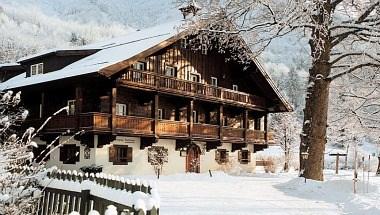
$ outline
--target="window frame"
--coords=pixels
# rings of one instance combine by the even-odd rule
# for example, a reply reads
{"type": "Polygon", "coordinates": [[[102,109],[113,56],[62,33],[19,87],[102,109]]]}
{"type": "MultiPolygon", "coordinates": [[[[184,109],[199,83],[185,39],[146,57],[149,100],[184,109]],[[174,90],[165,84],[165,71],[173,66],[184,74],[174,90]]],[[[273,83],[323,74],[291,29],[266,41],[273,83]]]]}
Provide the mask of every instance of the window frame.
{"type": "Polygon", "coordinates": [[[32,64],[30,67],[30,76],[32,76],[42,74],[44,73],[44,64],[42,63],[38,63],[36,64],[32,64]]]}
{"type": "Polygon", "coordinates": [[[216,77],[211,77],[211,85],[215,87],[218,87],[218,78],[216,77]]]}
{"type": "Polygon", "coordinates": [[[71,100],[67,100],[67,107],[68,105],[67,115],[75,115],[76,113],[76,100],[70,99],[71,100]],[[73,109],[71,109],[72,106],[69,104],[71,103],[73,104],[73,109]]]}
{"type": "Polygon", "coordinates": [[[116,116],[127,116],[128,112],[127,108],[127,104],[120,103],[116,103],[116,108],[115,106],[116,110],[116,116]],[[121,112],[120,111],[120,107],[122,107],[121,112]]]}
{"type": "Polygon", "coordinates": [[[173,77],[176,78],[177,76],[177,68],[175,66],[165,65],[165,76],[173,77]],[[170,70],[170,71],[168,70],[169,68],[170,70]]]}
{"type": "Polygon", "coordinates": [[[225,164],[229,162],[229,153],[227,149],[216,149],[215,154],[215,159],[218,164],[225,164]]]}
{"type": "Polygon", "coordinates": [[[64,164],[75,164],[78,162],[80,162],[80,146],[78,146],[75,144],[63,144],[60,148],[60,155],[59,160],[64,164]],[[73,152],[74,152],[74,154],[70,154],[73,152]]]}
{"type": "Polygon", "coordinates": [[[232,90],[235,91],[240,91],[238,89],[238,85],[237,84],[233,84],[232,86],[232,90]]]}
{"type": "Polygon", "coordinates": [[[238,159],[240,164],[247,164],[251,162],[251,160],[250,151],[246,149],[245,150],[243,149],[241,150],[239,150],[238,159]]]}
{"type": "Polygon", "coordinates": [[[162,108],[158,108],[160,109],[157,109],[157,113],[158,117],[157,115],[158,120],[163,120],[163,117],[164,113],[163,115],[164,110],[162,108]]]}
{"type": "Polygon", "coordinates": [[[133,148],[126,145],[112,144],[109,149],[110,150],[109,155],[109,161],[113,163],[113,165],[129,165],[127,164],[133,161],[133,148]],[[124,156],[120,156],[121,154],[125,154],[124,156]],[[123,153],[121,152],[125,150],[125,152],[123,153]],[[112,153],[111,151],[112,149],[112,153]]]}
{"type": "Polygon", "coordinates": [[[146,69],[146,62],[141,61],[137,61],[137,62],[133,64],[133,68],[136,70],[145,71],[146,69]],[[142,69],[140,68],[142,65],[142,69]]]}
{"type": "Polygon", "coordinates": [[[195,110],[194,109],[192,115],[193,119],[193,123],[199,123],[199,121],[198,112],[195,110]]]}

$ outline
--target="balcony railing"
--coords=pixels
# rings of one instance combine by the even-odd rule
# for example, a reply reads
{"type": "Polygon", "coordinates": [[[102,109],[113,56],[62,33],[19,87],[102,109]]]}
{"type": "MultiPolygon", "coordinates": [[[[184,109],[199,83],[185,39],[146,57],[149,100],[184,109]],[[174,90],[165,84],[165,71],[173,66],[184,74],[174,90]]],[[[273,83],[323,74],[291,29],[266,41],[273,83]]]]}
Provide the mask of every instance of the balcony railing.
{"type": "Polygon", "coordinates": [[[148,72],[137,70],[128,70],[121,76],[120,83],[129,86],[136,86],[142,88],[152,89],[159,90],[165,92],[197,97],[199,98],[220,100],[221,101],[233,103],[240,103],[246,105],[250,105],[256,107],[265,107],[265,100],[260,97],[246,93],[220,87],[189,81],[168,76],[161,75],[156,73],[148,72]]]}
{"type": "Polygon", "coordinates": [[[240,141],[244,141],[244,135],[245,129],[243,128],[238,128],[226,127],[227,126],[223,127],[223,140],[231,140],[240,141]]]}
{"type": "Polygon", "coordinates": [[[152,118],[139,117],[135,116],[116,116],[116,125],[114,126],[117,132],[123,133],[142,134],[153,134],[152,125],[154,121],[152,118]]]}
{"type": "Polygon", "coordinates": [[[219,127],[218,125],[204,124],[198,123],[194,123],[193,128],[193,137],[198,138],[206,138],[218,139],[219,137],[219,127]]]}
{"type": "Polygon", "coordinates": [[[80,129],[83,130],[90,130],[95,131],[93,130],[102,131],[109,131],[111,127],[111,116],[110,114],[94,112],[89,112],[91,113],[83,113],[79,115],[80,129]]]}
{"type": "Polygon", "coordinates": [[[158,126],[157,131],[159,135],[166,136],[182,136],[184,137],[188,136],[188,123],[186,122],[177,121],[165,120],[161,120],[158,122],[158,126]]]}
{"type": "Polygon", "coordinates": [[[73,115],[56,115],[46,124],[45,129],[47,131],[60,131],[73,130],[77,128],[77,116],[73,115]]]}

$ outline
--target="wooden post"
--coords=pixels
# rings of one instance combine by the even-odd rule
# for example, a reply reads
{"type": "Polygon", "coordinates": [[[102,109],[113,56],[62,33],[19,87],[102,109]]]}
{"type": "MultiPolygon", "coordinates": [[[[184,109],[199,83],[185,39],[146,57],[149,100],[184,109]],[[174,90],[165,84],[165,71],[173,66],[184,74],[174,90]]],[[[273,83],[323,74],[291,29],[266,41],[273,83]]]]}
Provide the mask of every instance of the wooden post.
{"type": "Polygon", "coordinates": [[[155,97],[154,98],[152,110],[152,117],[154,120],[153,127],[153,131],[154,135],[158,136],[157,135],[158,123],[158,115],[159,99],[159,95],[157,94],[153,96],[155,97]]]}
{"type": "Polygon", "coordinates": [[[194,101],[192,100],[191,99],[188,105],[187,112],[188,110],[187,119],[188,123],[189,121],[188,132],[189,137],[191,140],[192,135],[194,119],[193,118],[194,105],[194,101]]]}
{"type": "Polygon", "coordinates": [[[335,170],[336,174],[338,174],[339,168],[339,153],[337,153],[336,158],[336,172],[335,170]]]}
{"type": "Polygon", "coordinates": [[[90,208],[88,208],[89,204],[90,196],[90,190],[82,190],[81,193],[80,210],[80,214],[87,214],[89,212],[90,208]]]}
{"type": "Polygon", "coordinates": [[[246,108],[244,111],[243,121],[244,135],[244,142],[247,143],[247,131],[249,127],[248,118],[248,111],[246,108]]]}
{"type": "Polygon", "coordinates": [[[219,117],[218,121],[219,127],[219,138],[221,142],[223,139],[223,115],[224,113],[223,106],[224,105],[220,104],[219,109],[219,117]]]}
{"type": "Polygon", "coordinates": [[[265,114],[264,119],[264,134],[265,142],[268,143],[268,114],[265,114]]]}
{"type": "Polygon", "coordinates": [[[83,95],[82,88],[80,87],[76,87],[75,92],[75,113],[77,120],[77,129],[81,128],[80,127],[80,117],[79,119],[80,114],[82,111],[83,95]]]}
{"type": "Polygon", "coordinates": [[[40,114],[40,118],[43,118],[44,117],[45,105],[45,94],[43,91],[41,94],[41,101],[40,114]]]}
{"type": "Polygon", "coordinates": [[[114,87],[112,89],[112,101],[111,106],[112,104],[111,108],[112,114],[112,133],[115,134],[116,134],[116,110],[117,94],[117,89],[118,88],[114,87]]]}

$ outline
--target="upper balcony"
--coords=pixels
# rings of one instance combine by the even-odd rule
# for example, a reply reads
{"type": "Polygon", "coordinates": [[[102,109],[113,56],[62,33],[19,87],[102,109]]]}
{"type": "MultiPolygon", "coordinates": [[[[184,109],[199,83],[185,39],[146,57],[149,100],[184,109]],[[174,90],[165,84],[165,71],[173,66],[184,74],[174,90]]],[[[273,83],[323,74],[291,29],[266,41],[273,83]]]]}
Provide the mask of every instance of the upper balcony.
{"type": "Polygon", "coordinates": [[[155,73],[138,70],[129,70],[122,74],[119,83],[123,86],[133,87],[141,89],[151,90],[155,90],[166,93],[197,98],[200,99],[211,101],[221,102],[241,105],[253,108],[259,108],[263,109],[266,106],[264,98],[246,93],[220,87],[216,87],[211,85],[180,79],[155,73]]]}

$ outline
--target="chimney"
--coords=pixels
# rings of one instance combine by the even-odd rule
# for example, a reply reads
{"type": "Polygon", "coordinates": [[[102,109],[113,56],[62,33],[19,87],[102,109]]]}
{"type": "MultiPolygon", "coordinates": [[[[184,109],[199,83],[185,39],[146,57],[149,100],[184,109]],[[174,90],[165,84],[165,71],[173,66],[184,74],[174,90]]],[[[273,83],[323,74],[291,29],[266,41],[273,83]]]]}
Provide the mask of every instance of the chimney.
{"type": "Polygon", "coordinates": [[[194,17],[200,9],[201,11],[201,8],[195,0],[190,0],[189,2],[185,3],[181,6],[180,5],[179,9],[183,15],[183,18],[186,19],[188,15],[193,14],[194,17]]]}

